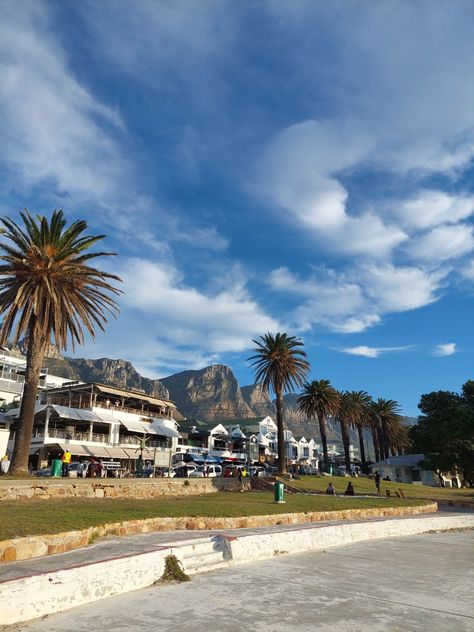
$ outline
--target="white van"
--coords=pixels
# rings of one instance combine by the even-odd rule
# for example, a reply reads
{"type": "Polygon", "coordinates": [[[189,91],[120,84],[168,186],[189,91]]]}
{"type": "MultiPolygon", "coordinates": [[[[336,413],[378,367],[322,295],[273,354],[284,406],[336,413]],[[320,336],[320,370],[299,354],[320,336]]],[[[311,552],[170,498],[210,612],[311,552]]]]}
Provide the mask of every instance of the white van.
{"type": "Polygon", "coordinates": [[[207,477],[212,478],[222,476],[222,467],[219,465],[210,464],[208,465],[200,465],[194,470],[189,473],[189,478],[202,478],[207,477]]]}

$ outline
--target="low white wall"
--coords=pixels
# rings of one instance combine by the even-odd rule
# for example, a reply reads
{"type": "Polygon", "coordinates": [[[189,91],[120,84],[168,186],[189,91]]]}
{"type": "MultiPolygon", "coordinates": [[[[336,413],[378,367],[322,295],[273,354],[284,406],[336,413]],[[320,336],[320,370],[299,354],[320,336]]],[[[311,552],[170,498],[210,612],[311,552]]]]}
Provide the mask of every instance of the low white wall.
{"type": "Polygon", "coordinates": [[[436,531],[458,528],[474,528],[474,514],[453,516],[438,516],[419,518],[406,518],[323,526],[314,529],[286,530],[258,535],[241,536],[231,541],[232,558],[235,564],[239,564],[268,559],[277,555],[322,550],[331,547],[345,545],[357,542],[376,539],[398,537],[423,533],[431,530],[436,531]]]}

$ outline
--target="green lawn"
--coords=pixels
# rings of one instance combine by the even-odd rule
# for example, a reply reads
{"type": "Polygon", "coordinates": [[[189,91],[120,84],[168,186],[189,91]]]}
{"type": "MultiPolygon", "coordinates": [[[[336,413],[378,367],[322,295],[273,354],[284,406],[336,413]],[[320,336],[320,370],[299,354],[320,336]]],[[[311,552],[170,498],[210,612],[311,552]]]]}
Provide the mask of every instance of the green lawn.
{"type": "Polygon", "coordinates": [[[86,499],[1,501],[0,540],[36,534],[54,533],[100,525],[106,523],[165,516],[174,517],[196,516],[217,517],[232,517],[293,512],[330,511],[352,508],[389,507],[423,504],[418,500],[375,498],[351,498],[311,495],[285,494],[286,504],[274,504],[272,493],[258,492],[239,493],[220,492],[213,494],[180,498],[150,499],[86,499]]]}
{"type": "MultiPolygon", "coordinates": [[[[393,495],[396,490],[401,489],[406,498],[417,498],[433,500],[442,502],[451,500],[456,501],[469,501],[474,503],[474,488],[462,489],[441,488],[381,481],[381,488],[382,496],[386,494],[385,490],[389,489],[393,495]]],[[[325,492],[329,482],[333,483],[337,493],[343,494],[350,480],[354,486],[356,494],[367,494],[376,495],[376,490],[374,480],[364,477],[354,478],[335,476],[303,476],[298,480],[290,481],[290,484],[303,490],[305,489],[325,492]]]]}

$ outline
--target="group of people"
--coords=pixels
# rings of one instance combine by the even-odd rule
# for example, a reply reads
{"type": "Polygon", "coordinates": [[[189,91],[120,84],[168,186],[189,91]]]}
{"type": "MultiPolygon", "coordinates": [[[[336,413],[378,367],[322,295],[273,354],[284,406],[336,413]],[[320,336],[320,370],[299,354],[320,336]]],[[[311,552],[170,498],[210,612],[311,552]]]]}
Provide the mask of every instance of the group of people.
{"type": "Polygon", "coordinates": [[[239,478],[239,480],[247,476],[247,470],[245,466],[239,467],[231,466],[229,465],[224,468],[224,474],[223,474],[225,478],[239,478]]]}
{"type": "MultiPolygon", "coordinates": [[[[92,457],[90,462],[88,461],[81,460],[78,465],[77,472],[78,477],[98,478],[107,476],[107,471],[101,460],[94,457],[92,457]]],[[[69,477],[69,471],[72,460],[72,455],[69,450],[65,450],[61,456],[62,468],[62,477],[69,477]]]]}
{"type": "MultiPolygon", "coordinates": [[[[344,493],[345,495],[350,496],[354,496],[355,494],[355,490],[353,484],[349,481],[346,489],[344,493]]],[[[336,491],[334,487],[333,483],[330,482],[326,490],[326,494],[329,495],[336,495],[336,491]]]]}

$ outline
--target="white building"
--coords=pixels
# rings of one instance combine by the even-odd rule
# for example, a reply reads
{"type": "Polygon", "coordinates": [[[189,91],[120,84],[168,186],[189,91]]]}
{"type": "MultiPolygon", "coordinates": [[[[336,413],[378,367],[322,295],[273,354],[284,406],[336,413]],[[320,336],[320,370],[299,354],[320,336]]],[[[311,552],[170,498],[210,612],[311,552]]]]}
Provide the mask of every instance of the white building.
{"type": "MultiPolygon", "coordinates": [[[[14,355],[4,347],[0,353],[0,407],[4,409],[9,404],[20,401],[23,391],[26,367],[26,358],[14,355]]],[[[40,374],[39,387],[40,391],[61,386],[71,380],[70,379],[49,374],[48,369],[43,369],[40,374]]]]}
{"type": "MultiPolygon", "coordinates": [[[[140,456],[144,459],[154,460],[157,452],[175,450],[178,436],[177,423],[172,416],[176,407],[172,401],[152,397],[137,391],[128,391],[97,383],[68,383],[59,388],[51,389],[40,394],[40,401],[37,405],[30,453],[36,457],[34,466],[41,467],[68,449],[76,459],[92,457],[117,460],[131,464],[140,456]]],[[[10,451],[13,447],[16,424],[19,414],[19,407],[6,412],[6,417],[10,419],[10,451]]]]}

